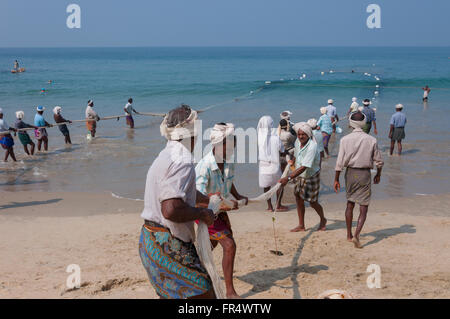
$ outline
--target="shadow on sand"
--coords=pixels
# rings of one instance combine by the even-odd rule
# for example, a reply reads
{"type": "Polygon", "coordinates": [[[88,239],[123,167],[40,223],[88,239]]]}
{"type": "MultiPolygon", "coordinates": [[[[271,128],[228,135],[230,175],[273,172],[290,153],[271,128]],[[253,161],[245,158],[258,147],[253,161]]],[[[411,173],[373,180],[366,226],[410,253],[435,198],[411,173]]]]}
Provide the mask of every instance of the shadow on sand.
{"type": "Polygon", "coordinates": [[[384,239],[395,236],[396,235],[408,233],[411,234],[416,233],[416,230],[414,225],[403,225],[403,226],[392,228],[383,229],[375,231],[368,233],[362,234],[361,237],[373,237],[375,238],[371,241],[363,245],[363,247],[378,243],[379,242],[384,239]]]}
{"type": "MultiPolygon", "coordinates": [[[[290,266],[286,267],[254,271],[242,276],[237,276],[237,278],[253,286],[249,291],[242,295],[243,299],[262,292],[267,291],[274,286],[287,289],[292,289],[293,293],[293,299],[301,299],[301,295],[297,278],[300,273],[317,274],[321,271],[325,271],[330,268],[326,265],[319,265],[311,266],[307,264],[298,265],[304,246],[309,239],[316,230],[319,224],[309,229],[306,234],[300,241],[297,249],[291,262],[290,266]],[[289,278],[293,286],[281,286],[275,282],[289,278]]],[[[365,244],[364,247],[375,244],[384,239],[403,233],[416,233],[415,225],[404,225],[399,227],[384,229],[375,231],[361,235],[361,237],[375,237],[373,240],[365,244]]],[[[345,221],[337,220],[328,220],[327,231],[346,229],[346,225],[345,221]]],[[[351,224],[355,227],[358,223],[355,221],[351,224]]]]}
{"type": "Polygon", "coordinates": [[[12,208],[18,208],[35,206],[40,205],[46,205],[56,203],[61,201],[63,199],[59,198],[57,199],[52,199],[44,201],[36,201],[24,202],[20,203],[18,202],[13,202],[10,204],[6,205],[2,205],[0,206],[0,210],[4,210],[12,208]]]}

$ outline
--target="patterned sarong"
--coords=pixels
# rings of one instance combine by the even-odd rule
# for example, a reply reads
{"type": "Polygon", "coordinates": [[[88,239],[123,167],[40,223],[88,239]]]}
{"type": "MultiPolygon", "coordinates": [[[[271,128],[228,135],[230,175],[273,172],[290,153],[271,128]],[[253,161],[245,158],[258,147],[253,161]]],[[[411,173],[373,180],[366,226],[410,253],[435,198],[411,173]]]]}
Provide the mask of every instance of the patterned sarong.
{"type": "Polygon", "coordinates": [[[295,186],[294,193],[297,196],[308,202],[313,203],[317,202],[319,197],[320,185],[320,171],[319,171],[310,178],[305,179],[303,178],[298,178],[295,186]]]}
{"type": "Polygon", "coordinates": [[[96,131],[96,127],[97,125],[96,120],[87,120],[86,123],[87,130],[91,132],[94,131],[94,132],[96,131]]]}
{"type": "Polygon", "coordinates": [[[231,225],[229,219],[228,215],[226,212],[222,212],[220,213],[219,213],[216,220],[215,220],[214,224],[208,227],[208,231],[210,236],[210,240],[217,241],[218,241],[225,238],[226,237],[231,237],[232,235],[231,225]]]}
{"type": "Polygon", "coordinates": [[[150,281],[156,292],[161,298],[170,299],[184,299],[205,294],[207,292],[212,289],[212,284],[207,272],[201,263],[193,243],[186,243],[171,235],[170,231],[159,224],[149,222],[152,225],[143,225],[139,245],[139,250],[142,263],[147,272],[150,281]]]}

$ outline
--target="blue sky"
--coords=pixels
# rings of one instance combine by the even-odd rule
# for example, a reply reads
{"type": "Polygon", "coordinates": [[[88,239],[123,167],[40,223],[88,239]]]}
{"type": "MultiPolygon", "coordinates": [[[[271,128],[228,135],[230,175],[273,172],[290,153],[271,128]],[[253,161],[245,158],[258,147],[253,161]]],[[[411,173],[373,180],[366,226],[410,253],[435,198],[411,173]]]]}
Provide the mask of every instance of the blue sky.
{"type": "Polygon", "coordinates": [[[130,0],[126,1],[108,0],[0,0],[0,47],[130,46],[450,46],[450,0],[420,0],[270,0],[130,0]],[[372,3],[380,5],[382,12],[382,29],[368,29],[366,25],[366,7],[372,3]],[[82,28],[77,30],[67,28],[66,23],[67,16],[66,7],[71,3],[79,4],[82,10],[82,28]]]}

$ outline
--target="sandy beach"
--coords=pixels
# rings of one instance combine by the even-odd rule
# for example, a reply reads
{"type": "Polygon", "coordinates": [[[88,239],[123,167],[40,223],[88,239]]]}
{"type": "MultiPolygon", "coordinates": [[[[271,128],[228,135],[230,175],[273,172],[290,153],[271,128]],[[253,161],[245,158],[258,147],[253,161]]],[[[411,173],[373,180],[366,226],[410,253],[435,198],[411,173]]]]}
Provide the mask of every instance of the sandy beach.
{"type": "MultiPolygon", "coordinates": [[[[324,208],[328,223],[327,232],[317,232],[318,216],[308,207],[306,214],[307,232],[290,234],[289,230],[297,223],[295,206],[287,213],[277,213],[276,226],[278,249],[285,255],[277,257],[269,252],[275,249],[271,214],[264,212],[263,207],[251,206],[230,214],[238,249],[235,266],[235,283],[237,292],[246,298],[312,298],[329,289],[343,289],[356,298],[450,298],[450,217],[448,213],[450,194],[373,201],[361,239],[365,248],[358,250],[346,241],[343,204],[326,204],[324,208]],[[371,263],[381,267],[381,288],[368,289],[366,281],[369,274],[366,270],[371,263]]],[[[113,198],[109,193],[41,192],[0,192],[0,199],[0,298],[157,298],[156,294],[150,285],[138,254],[138,239],[142,222],[140,215],[144,202],[113,198]],[[82,288],[74,290],[66,289],[66,269],[69,264],[78,264],[81,268],[82,288]]],[[[213,254],[220,273],[221,251],[217,248],[213,254]]]]}

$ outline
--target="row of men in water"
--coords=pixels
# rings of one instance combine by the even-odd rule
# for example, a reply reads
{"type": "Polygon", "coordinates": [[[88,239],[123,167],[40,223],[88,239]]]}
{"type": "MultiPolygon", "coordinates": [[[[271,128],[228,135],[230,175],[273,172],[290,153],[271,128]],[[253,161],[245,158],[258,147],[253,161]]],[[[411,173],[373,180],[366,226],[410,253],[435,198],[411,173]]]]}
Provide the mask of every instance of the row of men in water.
{"type": "MultiPolygon", "coordinates": [[[[34,125],[24,122],[25,111],[16,111],[16,119],[14,127],[9,125],[4,118],[3,110],[0,107],[0,145],[6,150],[4,160],[6,163],[10,156],[13,161],[17,161],[14,151],[14,140],[10,132],[17,134],[26,154],[32,156],[35,152],[35,145],[27,131],[34,129],[34,135],[37,141],[37,148],[40,152],[43,145],[44,151],[48,151],[48,131],[45,129],[56,125],[51,124],[45,120],[44,116],[45,106],[37,106],[34,121],[34,125]]],[[[65,119],[62,114],[62,107],[56,106],[53,110],[53,118],[57,126],[64,137],[66,144],[72,144],[69,130],[66,124],[72,124],[72,121],[65,119]]],[[[94,109],[94,102],[90,99],[85,111],[86,125],[90,137],[95,137],[97,123],[100,119],[99,115],[94,109]]],[[[134,128],[134,122],[133,113],[139,114],[132,105],[134,99],[130,98],[124,108],[127,124],[130,128],[134,128]]]]}
{"type": "MultiPolygon", "coordinates": [[[[211,280],[193,244],[195,240],[194,221],[201,221],[207,224],[211,242],[214,248],[219,244],[224,249],[222,262],[227,298],[239,298],[233,284],[233,273],[236,244],[227,211],[237,209],[240,203],[249,204],[248,198],[238,191],[235,185],[235,163],[227,161],[233,156],[236,145],[235,129],[232,123],[217,123],[212,129],[210,138],[212,149],[196,166],[193,162],[192,154],[198,133],[194,125],[199,113],[185,105],[168,112],[161,125],[161,133],[169,141],[152,164],[147,175],[143,211],[141,216],[144,220],[139,245],[140,257],[153,287],[161,298],[215,298],[211,280]],[[209,198],[216,193],[226,200],[231,195],[235,199],[233,207],[222,206],[217,216],[208,208],[209,198]]],[[[319,202],[321,165],[324,149],[319,148],[325,137],[323,130],[326,125],[330,136],[337,128],[336,113],[332,102],[329,106],[321,109],[322,115],[318,121],[314,119],[294,124],[290,122],[290,111],[283,112],[278,131],[274,127],[273,118],[267,115],[260,118],[257,128],[259,171],[259,184],[266,192],[279,182],[283,187],[290,183],[294,184],[294,194],[297,206],[298,224],[291,232],[301,232],[306,230],[305,219],[305,202],[309,202],[320,218],[318,230],[325,231],[327,223],[323,208],[319,202]],[[291,168],[282,174],[282,161],[291,168]],[[293,149],[287,149],[286,139],[294,144],[293,149]],[[294,138],[284,138],[292,132],[294,138]]],[[[335,171],[334,191],[339,192],[341,187],[340,180],[341,172],[345,170],[345,182],[347,197],[345,216],[347,228],[347,240],[353,243],[355,247],[362,248],[359,238],[366,219],[371,196],[372,170],[375,166],[377,171],[372,183],[380,183],[383,162],[376,138],[363,131],[367,124],[366,115],[357,109],[349,114],[349,125],[353,131],[341,139],[335,171]],[[360,214],[355,234],[352,229],[353,211],[356,204],[360,204],[360,214]]],[[[277,204],[281,202],[281,189],[277,195],[277,204]]],[[[287,210],[287,208],[277,205],[277,210],[287,210]]],[[[273,210],[270,200],[268,210],[273,210]]]]}

